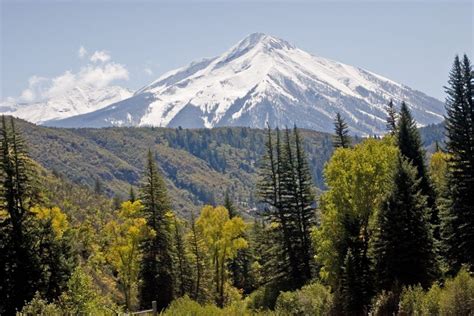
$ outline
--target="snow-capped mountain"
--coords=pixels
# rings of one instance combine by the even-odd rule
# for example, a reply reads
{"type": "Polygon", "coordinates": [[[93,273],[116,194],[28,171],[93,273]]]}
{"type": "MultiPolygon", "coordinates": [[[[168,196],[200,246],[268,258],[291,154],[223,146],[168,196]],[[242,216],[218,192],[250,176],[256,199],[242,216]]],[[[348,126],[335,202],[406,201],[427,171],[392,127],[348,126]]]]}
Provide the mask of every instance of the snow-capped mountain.
{"type": "Polygon", "coordinates": [[[21,118],[31,122],[40,124],[50,120],[56,120],[87,113],[95,111],[114,103],[130,97],[133,93],[129,90],[118,86],[108,86],[99,88],[87,85],[78,86],[61,94],[43,101],[30,103],[23,103],[7,102],[0,104],[0,113],[21,118]]]}
{"type": "Polygon", "coordinates": [[[221,56],[192,63],[185,67],[166,73],[157,80],[137,91],[129,98],[90,113],[60,120],[46,122],[46,125],[69,127],[142,126],[182,127],[191,128],[226,126],[266,127],[267,122],[272,126],[291,126],[296,123],[299,127],[332,132],[335,113],[340,112],[354,133],[366,135],[385,132],[386,105],[391,98],[396,103],[403,101],[408,103],[419,125],[439,122],[443,119],[444,107],[442,102],[413,89],[363,69],[309,54],[283,40],[257,32],[248,36],[221,56]]]}

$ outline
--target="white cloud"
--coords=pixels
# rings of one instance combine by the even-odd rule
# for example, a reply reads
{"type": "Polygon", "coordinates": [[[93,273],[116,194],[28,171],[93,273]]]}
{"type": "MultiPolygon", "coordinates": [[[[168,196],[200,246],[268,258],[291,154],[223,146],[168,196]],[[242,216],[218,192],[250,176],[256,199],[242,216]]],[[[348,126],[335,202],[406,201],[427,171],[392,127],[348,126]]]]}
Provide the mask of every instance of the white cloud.
{"type": "Polygon", "coordinates": [[[153,71],[149,68],[145,68],[144,71],[145,73],[151,76],[152,74],[153,76],[153,71]]]}
{"type": "Polygon", "coordinates": [[[66,71],[62,74],[55,77],[49,78],[34,76],[30,77],[28,81],[28,87],[22,91],[21,95],[17,98],[9,98],[10,101],[14,99],[18,102],[32,102],[39,101],[63,95],[76,87],[85,87],[102,88],[107,86],[117,80],[128,80],[129,76],[129,72],[124,65],[116,63],[112,61],[108,62],[111,57],[107,54],[97,58],[103,62],[99,64],[88,64],[80,68],[78,72],[66,71]]]}
{"type": "Polygon", "coordinates": [[[95,62],[104,62],[102,63],[109,61],[111,58],[110,54],[109,54],[105,51],[95,51],[90,58],[90,61],[95,62]]]}
{"type": "Polygon", "coordinates": [[[87,55],[87,51],[84,47],[84,46],[81,45],[78,51],[78,55],[80,59],[81,57],[81,59],[85,57],[87,55]]]}

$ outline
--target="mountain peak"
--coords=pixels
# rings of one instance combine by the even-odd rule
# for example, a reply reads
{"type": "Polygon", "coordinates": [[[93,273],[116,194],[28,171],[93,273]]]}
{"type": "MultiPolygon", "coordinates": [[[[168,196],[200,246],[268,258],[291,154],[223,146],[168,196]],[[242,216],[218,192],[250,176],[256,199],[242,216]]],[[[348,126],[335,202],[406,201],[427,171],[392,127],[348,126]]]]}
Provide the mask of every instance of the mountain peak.
{"type": "Polygon", "coordinates": [[[91,113],[51,123],[56,126],[79,127],[128,126],[158,126],[195,128],[225,126],[245,126],[265,128],[267,121],[273,126],[290,126],[296,123],[299,127],[332,132],[334,115],[339,112],[343,115],[352,132],[361,135],[381,134],[385,132],[386,103],[391,99],[398,103],[404,101],[410,104],[414,116],[421,125],[442,121],[444,105],[439,101],[385,78],[362,69],[324,58],[314,56],[276,37],[261,33],[253,33],[246,37],[220,56],[203,60],[169,72],[147,86],[139,90],[130,98],[91,113]]]}
{"type": "Polygon", "coordinates": [[[231,52],[243,51],[247,51],[254,48],[258,48],[266,50],[283,49],[294,49],[295,47],[286,41],[282,39],[262,33],[252,33],[243,39],[235,46],[231,50],[231,52]]]}

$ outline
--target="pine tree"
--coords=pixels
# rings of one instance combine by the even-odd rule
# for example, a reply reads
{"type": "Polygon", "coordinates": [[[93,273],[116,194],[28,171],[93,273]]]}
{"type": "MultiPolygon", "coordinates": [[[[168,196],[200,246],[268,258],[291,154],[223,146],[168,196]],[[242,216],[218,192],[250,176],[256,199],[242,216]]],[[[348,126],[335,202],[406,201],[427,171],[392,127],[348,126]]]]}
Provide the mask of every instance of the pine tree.
{"type": "Polygon", "coordinates": [[[147,239],[142,243],[143,258],[141,270],[141,275],[142,281],[140,291],[140,304],[142,308],[146,308],[150,306],[152,301],[157,301],[157,306],[159,310],[166,308],[173,299],[174,285],[173,275],[172,246],[169,220],[166,214],[171,210],[171,206],[167,194],[165,183],[162,177],[159,173],[151,150],[148,153],[145,174],[141,191],[141,200],[143,204],[143,216],[146,218],[148,226],[155,231],[155,236],[147,239]]]}
{"type": "Polygon", "coordinates": [[[229,217],[232,218],[239,215],[237,210],[236,209],[232,200],[229,195],[229,193],[227,190],[225,193],[224,202],[223,206],[227,209],[229,213],[229,217]]]}
{"type": "Polygon", "coordinates": [[[414,165],[417,171],[416,177],[420,179],[420,185],[421,193],[427,197],[427,201],[430,217],[430,223],[432,224],[434,231],[434,237],[438,240],[440,235],[439,230],[439,216],[436,204],[436,195],[427,171],[424,158],[425,154],[423,150],[420,135],[415,122],[405,102],[402,102],[401,106],[399,119],[397,127],[397,144],[401,154],[412,164],[414,165]]]}
{"type": "Polygon", "coordinates": [[[187,251],[184,239],[183,225],[175,216],[173,228],[174,228],[174,243],[177,267],[176,272],[176,290],[179,297],[192,293],[192,279],[190,263],[189,263],[187,251]]]}
{"type": "Polygon", "coordinates": [[[386,120],[387,124],[386,125],[387,129],[391,135],[395,135],[397,131],[397,115],[395,107],[393,103],[393,100],[391,99],[388,104],[387,107],[387,116],[386,120]]]}
{"type": "Polygon", "coordinates": [[[281,275],[286,279],[294,280],[299,278],[298,264],[296,258],[292,241],[292,233],[290,226],[287,210],[284,206],[283,196],[282,169],[282,149],[280,131],[276,129],[276,143],[275,145],[272,136],[272,132],[269,127],[267,133],[266,151],[261,163],[259,170],[259,179],[257,185],[258,192],[261,202],[265,205],[264,216],[267,221],[278,227],[274,232],[276,238],[280,240],[277,242],[283,246],[273,253],[273,257],[271,261],[267,261],[266,264],[271,266],[279,272],[275,275],[281,275]]]}
{"type": "Polygon", "coordinates": [[[0,129],[0,210],[4,211],[6,215],[0,217],[0,298],[0,314],[14,314],[15,309],[20,309],[38,291],[48,300],[56,299],[64,287],[70,273],[71,266],[73,262],[69,241],[66,237],[59,238],[54,234],[50,220],[41,221],[36,218],[32,209],[42,201],[38,181],[38,177],[35,166],[28,156],[25,143],[16,127],[12,116],[8,127],[6,117],[2,115],[0,129]]]}
{"type": "Polygon", "coordinates": [[[342,306],[340,307],[346,315],[363,315],[364,313],[365,302],[367,302],[367,298],[363,281],[363,276],[359,274],[361,270],[360,259],[357,251],[354,255],[354,249],[349,248],[344,259],[342,271],[341,287],[338,300],[342,306]]]}
{"type": "Polygon", "coordinates": [[[335,131],[335,135],[333,143],[334,148],[346,148],[350,147],[350,142],[348,126],[347,124],[342,117],[338,111],[334,120],[335,131]]]}
{"type": "Polygon", "coordinates": [[[283,271],[283,278],[290,288],[298,288],[305,284],[311,277],[312,248],[310,238],[310,230],[314,223],[314,197],[312,191],[312,181],[310,172],[300,136],[296,127],[292,136],[290,129],[285,129],[285,134],[282,142],[279,128],[276,132],[276,145],[273,144],[271,130],[268,131],[267,152],[264,157],[260,171],[260,178],[258,184],[260,197],[267,206],[265,216],[268,221],[277,225],[272,233],[281,240],[282,248],[274,248],[274,261],[266,263],[279,271],[283,271]]]}
{"type": "Polygon", "coordinates": [[[295,187],[297,188],[296,193],[297,206],[299,210],[300,217],[300,221],[299,225],[301,233],[303,268],[305,282],[312,278],[312,264],[314,255],[313,251],[313,247],[311,243],[311,230],[316,222],[315,198],[313,188],[313,182],[310,169],[305,151],[304,152],[303,140],[295,124],[294,128],[295,146],[295,168],[296,178],[295,187]]]}
{"type": "Polygon", "coordinates": [[[446,256],[454,272],[460,269],[462,264],[468,264],[472,270],[474,266],[474,225],[474,115],[473,86],[474,77],[469,59],[465,54],[462,63],[456,55],[446,90],[447,94],[446,105],[447,114],[446,121],[447,140],[446,149],[449,155],[448,166],[448,196],[449,202],[444,207],[442,219],[442,233],[446,256]]]}
{"type": "Polygon", "coordinates": [[[25,223],[27,219],[29,207],[39,200],[33,185],[33,169],[27,156],[23,141],[16,130],[13,117],[10,121],[10,126],[7,125],[6,118],[2,116],[0,132],[0,183],[0,204],[8,215],[0,218],[0,249],[2,254],[0,258],[0,305],[0,314],[14,314],[15,309],[22,307],[25,302],[30,300],[38,288],[38,282],[41,278],[41,274],[37,254],[32,253],[31,244],[33,240],[26,230],[25,223]]]}
{"type": "Polygon", "coordinates": [[[427,206],[426,197],[421,193],[420,181],[417,177],[417,171],[406,158],[400,155],[394,177],[394,183],[390,192],[383,202],[376,218],[376,228],[373,239],[373,257],[375,265],[376,284],[380,290],[393,290],[396,285],[405,286],[419,284],[425,287],[430,285],[436,271],[436,265],[432,234],[427,217],[427,206]]]}
{"type": "Polygon", "coordinates": [[[136,195],[133,187],[131,184],[129,194],[129,199],[132,203],[136,201],[136,195]]]}

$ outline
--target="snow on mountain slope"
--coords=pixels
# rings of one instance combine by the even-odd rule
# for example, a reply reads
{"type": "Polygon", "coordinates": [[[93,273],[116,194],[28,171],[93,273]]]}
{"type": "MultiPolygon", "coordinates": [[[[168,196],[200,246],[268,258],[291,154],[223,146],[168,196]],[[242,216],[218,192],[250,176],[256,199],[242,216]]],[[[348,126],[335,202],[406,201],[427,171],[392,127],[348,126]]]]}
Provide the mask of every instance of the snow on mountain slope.
{"type": "Polygon", "coordinates": [[[160,126],[197,128],[201,127],[236,126],[265,127],[267,122],[272,126],[296,125],[300,127],[324,131],[333,131],[333,118],[338,111],[345,118],[352,132],[364,135],[385,132],[386,105],[391,98],[398,104],[402,101],[407,102],[420,125],[440,122],[443,118],[444,108],[443,103],[422,93],[366,70],[312,55],[280,39],[256,32],[248,36],[221,56],[192,63],[188,66],[166,73],[157,80],[139,90],[131,97],[94,112],[58,121],[48,121],[47,125],[71,127],[136,126],[160,126]]]}
{"type": "Polygon", "coordinates": [[[132,91],[118,86],[108,86],[100,88],[84,85],[83,86],[74,88],[61,95],[40,102],[26,103],[11,103],[6,102],[0,105],[0,113],[21,118],[34,123],[44,123],[45,121],[62,119],[99,110],[104,107],[132,96],[132,91]]]}

